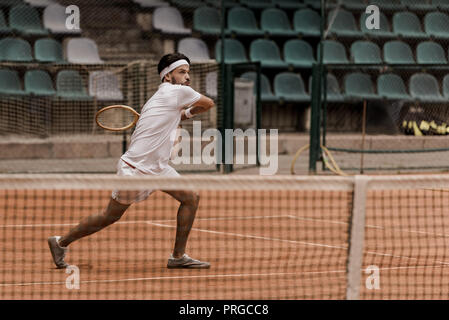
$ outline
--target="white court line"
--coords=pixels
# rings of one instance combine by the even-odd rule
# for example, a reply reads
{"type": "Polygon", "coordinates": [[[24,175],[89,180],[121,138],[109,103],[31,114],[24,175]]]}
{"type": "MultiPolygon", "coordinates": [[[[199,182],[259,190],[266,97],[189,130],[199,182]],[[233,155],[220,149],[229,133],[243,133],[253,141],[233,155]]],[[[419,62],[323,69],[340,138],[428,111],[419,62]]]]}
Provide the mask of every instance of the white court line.
{"type": "MultiPolygon", "coordinates": [[[[293,275],[298,276],[326,274],[346,273],[346,270],[326,270],[324,271],[310,271],[300,272],[278,273],[234,274],[203,275],[193,276],[173,276],[147,277],[135,278],[115,279],[93,280],[81,280],[80,283],[108,283],[127,282],[140,281],[163,280],[175,280],[182,279],[180,280],[207,278],[227,278],[240,277],[283,276],[288,276],[293,275]]],[[[66,281],[48,281],[46,282],[37,282],[15,283],[0,284],[0,287],[29,286],[38,285],[65,285],[66,281]]],[[[406,267],[392,267],[380,268],[381,271],[392,270],[409,269],[432,268],[440,268],[444,266],[408,266],[406,267]]],[[[364,268],[359,271],[363,272],[364,268]]]]}

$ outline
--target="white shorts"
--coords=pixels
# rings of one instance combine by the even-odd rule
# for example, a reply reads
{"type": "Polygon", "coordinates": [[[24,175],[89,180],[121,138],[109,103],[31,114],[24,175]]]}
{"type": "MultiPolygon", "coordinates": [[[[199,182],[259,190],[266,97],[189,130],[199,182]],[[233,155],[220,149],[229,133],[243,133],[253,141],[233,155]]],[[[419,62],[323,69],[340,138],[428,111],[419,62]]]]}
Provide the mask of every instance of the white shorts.
{"type": "MultiPolygon", "coordinates": [[[[138,190],[134,191],[128,190],[114,190],[111,196],[114,200],[122,204],[130,204],[142,201],[148,198],[151,193],[156,190],[138,190]]],[[[128,165],[127,163],[120,159],[117,165],[117,175],[122,176],[141,176],[150,175],[128,165]]],[[[180,176],[178,172],[174,169],[169,166],[159,175],[166,176],[180,176]]]]}

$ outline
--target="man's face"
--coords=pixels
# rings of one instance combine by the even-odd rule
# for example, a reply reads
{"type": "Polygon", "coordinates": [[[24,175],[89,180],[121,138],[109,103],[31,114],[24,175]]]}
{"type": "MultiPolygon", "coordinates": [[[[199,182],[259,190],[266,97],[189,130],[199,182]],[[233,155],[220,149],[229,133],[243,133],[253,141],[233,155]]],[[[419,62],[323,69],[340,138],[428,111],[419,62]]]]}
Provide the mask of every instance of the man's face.
{"type": "Polygon", "coordinates": [[[169,80],[171,84],[178,84],[190,86],[190,78],[189,74],[190,70],[189,65],[182,65],[177,68],[168,74],[169,80]]]}

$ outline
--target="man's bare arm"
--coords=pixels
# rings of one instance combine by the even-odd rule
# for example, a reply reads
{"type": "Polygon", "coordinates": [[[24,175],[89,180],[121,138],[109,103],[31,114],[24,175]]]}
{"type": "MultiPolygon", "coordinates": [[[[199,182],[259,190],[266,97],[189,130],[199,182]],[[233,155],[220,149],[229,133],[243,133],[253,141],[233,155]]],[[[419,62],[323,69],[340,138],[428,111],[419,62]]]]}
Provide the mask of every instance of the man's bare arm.
{"type": "MultiPolygon", "coordinates": [[[[203,95],[201,95],[200,99],[195,103],[193,107],[191,107],[190,112],[193,115],[195,115],[206,112],[210,109],[215,106],[215,104],[213,100],[203,95]]],[[[181,116],[181,120],[185,120],[188,119],[185,114],[185,110],[183,110],[181,116]]]]}

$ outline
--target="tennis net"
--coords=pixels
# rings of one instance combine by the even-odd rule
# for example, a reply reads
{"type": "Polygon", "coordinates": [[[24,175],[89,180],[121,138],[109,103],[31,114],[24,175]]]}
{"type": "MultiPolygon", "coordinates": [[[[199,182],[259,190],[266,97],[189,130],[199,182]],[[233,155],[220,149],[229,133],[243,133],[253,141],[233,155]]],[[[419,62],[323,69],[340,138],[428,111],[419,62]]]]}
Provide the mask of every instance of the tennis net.
{"type": "Polygon", "coordinates": [[[0,299],[237,299],[448,299],[449,284],[446,242],[449,225],[446,208],[449,202],[445,188],[449,188],[449,176],[315,177],[261,176],[186,176],[179,178],[64,175],[0,175],[0,299]],[[146,200],[132,205],[120,220],[105,229],[71,244],[65,261],[71,265],[66,269],[55,269],[47,243],[48,236],[65,234],[86,216],[103,211],[108,203],[111,193],[114,189],[127,190],[196,190],[200,196],[200,202],[186,251],[191,257],[212,263],[210,269],[166,269],[167,261],[173,249],[176,229],[176,219],[179,203],[164,192],[157,191],[146,200]]]}

